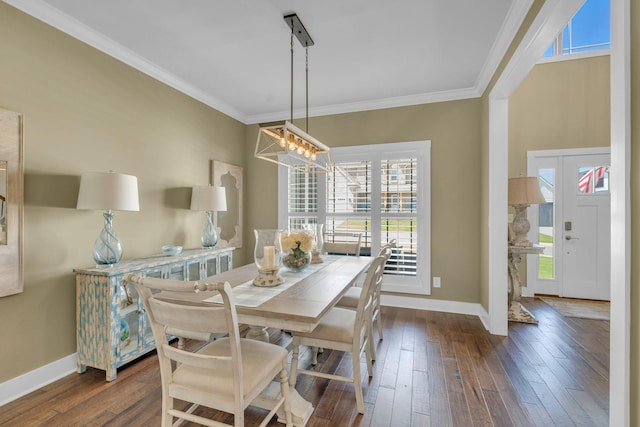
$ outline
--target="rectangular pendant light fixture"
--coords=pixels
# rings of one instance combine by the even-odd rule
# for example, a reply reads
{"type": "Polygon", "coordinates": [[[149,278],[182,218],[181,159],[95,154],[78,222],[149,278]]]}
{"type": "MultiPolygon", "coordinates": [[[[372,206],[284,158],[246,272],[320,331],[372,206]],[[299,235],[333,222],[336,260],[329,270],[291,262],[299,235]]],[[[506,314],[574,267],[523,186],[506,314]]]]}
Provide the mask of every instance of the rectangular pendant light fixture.
{"type": "Polygon", "coordinates": [[[330,148],[288,121],[281,121],[261,124],[255,151],[255,157],[288,167],[306,171],[326,172],[331,165],[330,148]]]}
{"type": "Polygon", "coordinates": [[[307,93],[306,100],[307,108],[306,118],[308,127],[308,47],[313,45],[314,43],[304,26],[296,14],[284,15],[285,21],[291,30],[291,119],[287,121],[282,121],[260,124],[258,137],[255,150],[255,157],[288,167],[309,172],[323,173],[329,170],[331,161],[328,147],[307,133],[293,124],[293,40],[294,34],[301,45],[307,49],[306,89],[307,93]]]}

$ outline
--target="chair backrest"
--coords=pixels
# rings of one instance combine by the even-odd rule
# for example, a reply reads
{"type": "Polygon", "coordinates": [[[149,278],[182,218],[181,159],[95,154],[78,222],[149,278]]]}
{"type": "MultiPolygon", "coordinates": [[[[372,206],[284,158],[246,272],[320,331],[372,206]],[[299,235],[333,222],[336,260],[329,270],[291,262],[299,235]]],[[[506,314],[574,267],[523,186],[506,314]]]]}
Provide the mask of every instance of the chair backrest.
{"type": "Polygon", "coordinates": [[[372,291],[374,303],[374,311],[380,307],[381,290],[385,265],[392,253],[392,247],[388,244],[381,248],[381,249],[377,257],[381,257],[383,260],[381,268],[381,273],[379,279],[380,280],[376,280],[374,289],[372,291]]]}
{"type": "Polygon", "coordinates": [[[380,288],[382,283],[383,271],[385,260],[384,256],[377,256],[372,262],[367,271],[362,287],[356,313],[356,318],[354,336],[363,335],[366,331],[368,319],[371,317],[374,309],[376,289],[380,288]]]}
{"type": "Polygon", "coordinates": [[[323,240],[323,252],[330,254],[339,254],[360,256],[361,239],[362,237],[361,233],[347,232],[332,232],[330,233],[325,233],[323,240]]]}
{"type": "Polygon", "coordinates": [[[383,247],[387,246],[393,249],[397,247],[397,239],[393,239],[389,241],[383,246],[383,247]]]}
{"type": "Polygon", "coordinates": [[[160,365],[163,393],[166,393],[173,374],[172,361],[204,369],[222,366],[232,372],[234,377],[234,391],[236,402],[240,402],[243,395],[242,355],[240,349],[239,331],[234,299],[229,282],[213,283],[159,279],[129,274],[126,278],[127,283],[134,286],[145,307],[155,340],[160,365]],[[173,347],[167,342],[167,334],[206,342],[213,336],[221,333],[229,336],[230,357],[200,355],[190,351],[173,347]],[[151,289],[159,291],[194,293],[207,290],[214,290],[220,292],[223,302],[222,306],[178,302],[164,299],[161,293],[152,293],[151,289]]]}
{"type": "Polygon", "coordinates": [[[392,248],[395,247],[390,245],[390,244],[385,244],[380,250],[378,254],[378,256],[380,256],[384,257],[385,262],[389,259],[392,253],[392,248]]]}

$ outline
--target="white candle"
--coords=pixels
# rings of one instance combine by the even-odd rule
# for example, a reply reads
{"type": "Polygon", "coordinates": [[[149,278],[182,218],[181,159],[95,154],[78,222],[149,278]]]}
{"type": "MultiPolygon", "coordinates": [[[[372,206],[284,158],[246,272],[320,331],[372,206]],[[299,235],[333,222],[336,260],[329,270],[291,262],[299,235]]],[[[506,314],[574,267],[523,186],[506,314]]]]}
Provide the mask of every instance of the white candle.
{"type": "Polygon", "coordinates": [[[273,246],[264,246],[264,250],[263,267],[265,269],[274,269],[275,267],[275,247],[273,246]]]}

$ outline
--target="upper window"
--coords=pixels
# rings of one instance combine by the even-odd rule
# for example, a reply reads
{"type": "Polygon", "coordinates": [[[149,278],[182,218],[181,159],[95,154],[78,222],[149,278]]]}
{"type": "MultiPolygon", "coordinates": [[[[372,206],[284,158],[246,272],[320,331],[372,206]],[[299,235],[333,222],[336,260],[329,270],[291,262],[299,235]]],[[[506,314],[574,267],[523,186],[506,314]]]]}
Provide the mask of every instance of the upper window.
{"type": "Polygon", "coordinates": [[[361,237],[361,256],[377,254],[383,244],[393,239],[397,240],[397,245],[385,267],[385,290],[421,294],[429,294],[430,270],[430,190],[429,179],[430,157],[430,142],[383,144],[332,149],[333,168],[327,173],[308,173],[280,167],[279,226],[283,228],[301,228],[308,224],[325,224],[326,237],[342,233],[359,233],[361,237]]]}
{"type": "Polygon", "coordinates": [[[567,24],[555,40],[543,55],[543,57],[549,57],[569,55],[600,50],[605,50],[610,48],[610,0],[586,0],[581,8],[567,24]]]}

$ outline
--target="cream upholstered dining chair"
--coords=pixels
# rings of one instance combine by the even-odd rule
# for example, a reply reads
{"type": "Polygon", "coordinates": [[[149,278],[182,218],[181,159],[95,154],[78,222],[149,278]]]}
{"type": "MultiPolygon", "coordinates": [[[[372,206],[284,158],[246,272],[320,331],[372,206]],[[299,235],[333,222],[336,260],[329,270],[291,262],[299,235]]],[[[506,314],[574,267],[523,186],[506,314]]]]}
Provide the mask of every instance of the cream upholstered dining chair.
{"type": "Polygon", "coordinates": [[[292,331],[293,343],[293,350],[289,383],[294,387],[298,373],[331,379],[354,383],[357,408],[358,412],[364,414],[364,405],[361,378],[361,357],[365,355],[369,377],[373,375],[372,362],[369,352],[370,348],[370,331],[368,318],[370,317],[373,306],[373,290],[382,279],[382,273],[384,261],[384,257],[376,257],[369,268],[363,284],[361,296],[356,310],[334,307],[325,314],[313,331],[306,333],[292,331]],[[352,353],[352,365],[353,377],[348,377],[320,372],[312,370],[298,369],[299,345],[329,349],[352,353]]]}
{"type": "MultiPolygon", "coordinates": [[[[382,280],[380,280],[372,291],[373,293],[373,305],[371,315],[368,319],[370,331],[370,352],[372,360],[376,359],[375,345],[373,343],[373,335],[374,323],[377,327],[379,341],[383,339],[383,330],[381,316],[381,294],[382,280]]],[[[363,288],[354,286],[348,289],[336,305],[343,308],[356,309],[362,292],[363,288]]],[[[386,262],[391,256],[392,250],[395,246],[395,240],[384,245],[381,249],[378,255],[384,258],[383,269],[386,262]]]]}
{"type": "Polygon", "coordinates": [[[287,426],[292,426],[287,371],[288,352],[279,346],[254,340],[240,338],[234,300],[229,283],[188,282],[144,277],[129,274],[126,281],[135,287],[144,304],[156,343],[161,375],[162,395],[162,427],[172,426],[174,417],[178,418],[177,425],[185,420],[208,426],[226,426],[230,425],[192,414],[199,405],[234,414],[235,427],[244,426],[244,409],[279,375],[282,395],[260,426],[265,426],[279,408],[283,405],[287,426]],[[161,299],[150,289],[177,292],[197,292],[205,290],[216,290],[222,295],[223,305],[186,304],[161,299]],[[198,350],[190,351],[173,347],[167,341],[167,334],[202,341],[210,341],[198,350]],[[175,399],[190,402],[189,408],[182,410],[174,404],[175,399]],[[219,333],[226,334],[223,338],[210,340],[219,333]]]}
{"type": "MultiPolygon", "coordinates": [[[[354,256],[359,257],[360,253],[362,234],[355,232],[324,232],[323,239],[322,252],[328,254],[354,256]]],[[[317,363],[317,357],[318,353],[323,353],[323,348],[311,348],[312,359],[311,363],[314,367],[317,363]]]]}
{"type": "Polygon", "coordinates": [[[331,254],[338,254],[360,256],[361,241],[362,237],[361,233],[349,232],[332,232],[324,234],[323,238],[323,245],[322,249],[324,253],[331,254]]]}

